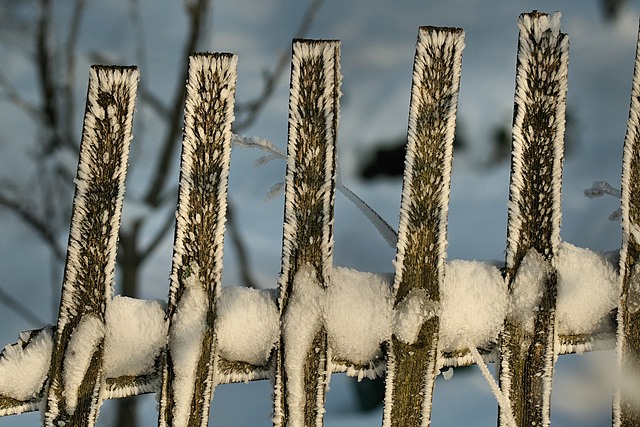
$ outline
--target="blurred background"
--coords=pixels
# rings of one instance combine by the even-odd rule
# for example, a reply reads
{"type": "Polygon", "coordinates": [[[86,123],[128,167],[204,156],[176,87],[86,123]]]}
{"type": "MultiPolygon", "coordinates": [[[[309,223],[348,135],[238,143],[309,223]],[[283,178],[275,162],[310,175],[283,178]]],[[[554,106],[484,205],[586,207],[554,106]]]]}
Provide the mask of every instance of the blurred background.
{"type": "MultiPolygon", "coordinates": [[[[503,260],[505,250],[511,124],[519,14],[535,9],[544,12],[562,11],[562,31],[570,35],[568,107],[563,196],[563,240],[598,251],[620,248],[620,224],[607,218],[620,204],[615,198],[585,199],[582,191],[599,179],[618,187],[640,12],[640,4],[634,0],[512,1],[482,0],[357,0],[198,0],[182,1],[0,0],[0,333],[0,345],[14,343],[20,331],[56,324],[89,68],[91,64],[139,65],[141,74],[119,248],[115,292],[140,298],[167,300],[177,189],[184,86],[188,52],[205,50],[235,52],[239,57],[234,133],[269,139],[285,151],[291,38],[298,37],[341,39],[343,73],[338,161],[343,181],[397,229],[413,57],[418,27],[422,25],[462,27],[466,31],[451,189],[448,255],[450,259],[503,260]]],[[[264,201],[272,186],[284,180],[285,164],[280,159],[255,168],[261,151],[233,148],[229,184],[230,215],[226,233],[224,285],[274,288],[280,267],[283,195],[264,201]]],[[[598,426],[610,424],[611,378],[615,365],[613,352],[559,357],[553,391],[552,424],[566,426],[598,426]]],[[[498,405],[476,367],[458,370],[451,381],[437,380],[433,410],[433,425],[494,426],[498,405]]],[[[335,264],[365,271],[391,271],[395,253],[350,202],[338,194],[335,209],[335,264]]],[[[211,410],[211,426],[270,426],[271,387],[268,381],[217,387],[211,410]]],[[[364,412],[353,381],[342,375],[333,375],[327,397],[325,426],[380,425],[381,406],[364,412]]],[[[156,425],[155,396],[150,396],[104,403],[98,425],[104,426],[156,425]]],[[[0,418],[0,426],[38,425],[38,413],[0,418]]]]}

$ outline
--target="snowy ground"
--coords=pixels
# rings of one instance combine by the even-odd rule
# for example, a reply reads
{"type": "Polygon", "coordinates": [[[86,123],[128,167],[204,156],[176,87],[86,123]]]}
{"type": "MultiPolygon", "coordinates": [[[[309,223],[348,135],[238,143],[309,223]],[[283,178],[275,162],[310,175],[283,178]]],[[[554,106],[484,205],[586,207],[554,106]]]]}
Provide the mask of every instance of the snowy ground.
{"type": "MultiPolygon", "coordinates": [[[[518,14],[536,9],[550,13],[562,7],[562,30],[570,35],[568,108],[576,115],[579,143],[564,165],[562,239],[579,246],[602,251],[620,247],[620,224],[606,219],[619,206],[613,198],[588,200],[581,193],[595,180],[606,180],[618,187],[640,9],[630,6],[617,23],[602,23],[599,1],[570,1],[559,6],[552,1],[472,2],[464,0],[433,2],[426,6],[423,1],[376,2],[327,0],[320,10],[310,36],[342,39],[343,92],[338,159],[344,182],[396,228],[400,201],[400,180],[379,180],[372,183],[361,183],[355,175],[356,165],[376,141],[392,139],[406,132],[411,66],[418,25],[460,26],[466,30],[466,47],[463,56],[459,117],[470,149],[454,157],[449,225],[449,259],[504,260],[509,170],[507,163],[488,170],[478,166],[487,155],[491,127],[511,120],[518,14]]],[[[238,99],[247,99],[259,86],[261,69],[269,64],[275,50],[287,45],[297,17],[302,13],[301,2],[278,0],[259,2],[223,0],[214,3],[215,13],[211,44],[204,48],[239,53],[238,99]]],[[[249,246],[256,277],[263,287],[274,287],[280,265],[283,201],[282,195],[268,202],[262,201],[272,184],[283,179],[285,162],[276,161],[256,170],[251,164],[260,154],[245,149],[232,152],[229,197],[236,209],[238,223],[249,246]]],[[[610,424],[611,378],[615,363],[612,351],[558,358],[553,391],[552,424],[566,426],[600,426],[610,424]]],[[[4,210],[0,210],[0,273],[2,288],[31,306],[46,322],[54,322],[60,289],[52,289],[49,256],[34,235],[4,210]]],[[[449,382],[439,377],[434,394],[433,425],[495,426],[497,404],[477,367],[456,374],[449,382]]],[[[335,264],[365,271],[391,271],[394,252],[344,196],[336,196],[335,264]]],[[[211,426],[270,426],[271,388],[267,381],[217,387],[213,401],[211,426]]],[[[182,23],[177,22],[175,31],[165,32],[166,24],[181,13],[161,1],[143,16],[149,40],[157,38],[142,76],[152,86],[161,86],[164,80],[172,81],[182,23]]],[[[351,385],[344,375],[333,375],[327,399],[326,426],[368,426],[381,424],[381,408],[369,414],[358,413],[351,385]]],[[[92,5],[89,13],[95,32],[85,42],[85,48],[98,47],[110,36],[108,50],[125,63],[133,61],[126,37],[115,36],[113,28],[101,24],[104,14],[126,14],[119,7],[92,5]]],[[[287,83],[283,83],[251,134],[273,140],[282,149],[286,138],[287,83]]],[[[168,237],[144,273],[143,298],[167,298],[172,238],[168,237]]],[[[41,326],[17,317],[7,308],[0,305],[0,346],[15,341],[19,331],[41,326]]],[[[225,285],[239,285],[232,246],[225,252],[225,285]]],[[[154,396],[141,397],[144,425],[154,425],[156,416],[154,396]]],[[[37,425],[38,414],[0,418],[0,426],[37,425]]],[[[1,163],[6,173],[16,172],[17,147],[4,152],[1,163]]],[[[11,118],[0,116],[4,142],[15,139],[11,118]]],[[[113,415],[105,402],[98,425],[109,426],[113,415]]],[[[144,162],[144,155],[134,151],[132,162],[144,162]]],[[[128,190],[135,189],[135,175],[128,180],[128,190]]]]}

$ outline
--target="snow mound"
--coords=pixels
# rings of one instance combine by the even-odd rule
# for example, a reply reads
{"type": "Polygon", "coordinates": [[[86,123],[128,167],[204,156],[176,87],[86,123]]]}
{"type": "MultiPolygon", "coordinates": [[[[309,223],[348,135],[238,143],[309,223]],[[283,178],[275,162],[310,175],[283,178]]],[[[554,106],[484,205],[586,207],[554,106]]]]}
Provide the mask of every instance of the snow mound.
{"type": "Polygon", "coordinates": [[[388,274],[363,273],[352,269],[336,267],[332,270],[331,284],[327,290],[324,312],[325,326],[328,334],[330,347],[334,356],[339,359],[351,361],[357,363],[365,363],[382,357],[380,345],[390,337],[392,316],[391,295],[390,287],[392,276],[388,274]]]}
{"type": "Polygon", "coordinates": [[[446,266],[444,283],[441,289],[440,338],[440,350],[446,352],[467,347],[467,342],[476,347],[482,347],[496,340],[503,324],[508,307],[508,301],[505,282],[499,269],[488,263],[469,261],[454,260],[448,262],[446,266]]]}
{"type": "Polygon", "coordinates": [[[218,347],[220,356],[230,361],[240,361],[260,366],[266,365],[272,350],[277,344],[280,334],[280,326],[279,311],[271,292],[234,286],[222,288],[216,308],[216,330],[218,341],[218,347]]]}
{"type": "Polygon", "coordinates": [[[559,334],[587,334],[593,332],[601,321],[613,310],[617,308],[620,292],[618,282],[618,271],[616,263],[611,259],[601,254],[563,242],[560,246],[556,260],[556,266],[558,275],[557,325],[559,334]]]}
{"type": "Polygon", "coordinates": [[[0,356],[0,394],[22,401],[26,401],[36,397],[42,388],[49,370],[51,354],[53,346],[52,331],[48,328],[43,328],[27,345],[29,333],[22,333],[18,342],[14,344],[6,346],[0,356]]]}
{"type": "Polygon", "coordinates": [[[158,300],[147,300],[137,299],[121,296],[115,296],[107,305],[105,316],[107,329],[105,339],[104,372],[107,378],[113,378],[128,375],[137,375],[154,372],[155,360],[166,344],[167,326],[165,319],[165,303],[158,300]]]}

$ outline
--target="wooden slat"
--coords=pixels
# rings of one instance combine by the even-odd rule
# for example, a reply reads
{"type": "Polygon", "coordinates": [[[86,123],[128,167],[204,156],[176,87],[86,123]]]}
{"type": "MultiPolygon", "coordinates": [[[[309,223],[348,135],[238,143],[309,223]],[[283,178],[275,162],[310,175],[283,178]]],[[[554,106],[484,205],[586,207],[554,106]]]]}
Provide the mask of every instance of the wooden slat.
{"type": "Polygon", "coordinates": [[[274,426],[297,425],[311,426],[322,422],[326,387],[330,374],[327,370],[327,336],[319,315],[317,306],[305,306],[308,292],[323,292],[329,282],[329,276],[332,265],[333,239],[333,219],[336,166],[335,156],[336,148],[340,86],[339,59],[340,49],[338,41],[294,40],[293,47],[289,112],[289,138],[288,142],[282,265],[279,281],[281,314],[283,325],[279,350],[276,356],[276,371],[274,393],[274,426]],[[312,284],[303,288],[296,279],[298,272],[308,275],[312,284]],[[315,323],[306,327],[295,322],[299,315],[315,323]]]}
{"type": "Polygon", "coordinates": [[[621,205],[622,243],[620,257],[621,296],[618,315],[617,349],[620,373],[617,388],[614,393],[613,418],[613,426],[640,426],[640,403],[637,392],[637,381],[640,376],[640,276],[638,271],[640,258],[640,36],[636,53],[630,108],[623,154],[623,163],[621,189],[621,205]]]}
{"type": "Polygon", "coordinates": [[[103,382],[102,365],[104,350],[104,325],[106,304],[111,297],[120,222],[135,99],[139,74],[136,67],[106,67],[92,66],[90,72],[88,92],[67,255],[60,307],[50,368],[45,417],[45,424],[49,426],[68,425],[94,425],[100,403],[99,392],[103,382]]]}
{"type": "Polygon", "coordinates": [[[560,240],[561,198],[561,178],[563,157],[568,55],[568,37],[560,32],[559,14],[552,16],[534,12],[521,15],[519,21],[520,32],[518,47],[512,157],[506,259],[506,270],[509,292],[513,295],[518,292],[532,292],[541,296],[530,313],[520,307],[512,307],[512,312],[506,318],[501,339],[500,385],[510,401],[510,410],[500,409],[500,426],[507,426],[512,414],[518,426],[549,425],[551,387],[556,351],[555,313],[557,290],[557,277],[553,262],[560,240]],[[531,263],[535,264],[535,270],[545,272],[540,283],[519,283],[520,268],[531,263]]]}
{"type": "MultiPolygon", "coordinates": [[[[423,27],[419,30],[414,66],[403,189],[393,291],[396,308],[407,298],[418,297],[424,299],[423,303],[440,303],[440,287],[443,282],[447,240],[446,234],[452,154],[461,66],[462,51],[464,47],[464,33],[461,29],[428,27],[423,27]]],[[[436,314],[422,325],[416,342],[405,342],[394,335],[389,343],[387,358],[386,392],[383,426],[410,426],[427,425],[430,419],[432,393],[437,372],[439,319],[436,314]]]]}
{"type": "Polygon", "coordinates": [[[235,93],[237,56],[229,54],[192,54],[189,59],[189,71],[185,104],[185,123],[183,139],[179,195],[172,270],[167,315],[170,322],[168,343],[163,366],[159,415],[159,426],[171,425],[206,426],[215,380],[216,353],[215,342],[215,307],[221,284],[222,263],[231,140],[231,128],[235,93]]]}

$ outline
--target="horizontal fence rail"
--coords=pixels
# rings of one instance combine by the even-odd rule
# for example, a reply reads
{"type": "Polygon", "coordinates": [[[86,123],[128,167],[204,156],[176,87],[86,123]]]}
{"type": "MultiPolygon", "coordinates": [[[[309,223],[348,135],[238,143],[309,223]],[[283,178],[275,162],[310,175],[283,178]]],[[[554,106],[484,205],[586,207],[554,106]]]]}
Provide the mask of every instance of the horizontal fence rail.
{"type": "MultiPolygon", "coordinates": [[[[243,140],[231,133],[236,83],[237,56],[224,53],[199,53],[189,57],[178,205],[168,303],[111,296],[138,73],[135,67],[91,67],[73,211],[58,324],[23,333],[0,354],[0,417],[43,409],[45,425],[94,426],[102,400],[158,392],[160,426],[206,426],[216,385],[266,379],[273,381],[274,426],[322,425],[326,390],[332,373],[344,372],[360,379],[387,376],[383,426],[429,426],[435,379],[445,367],[478,364],[499,401],[499,426],[548,425],[554,365],[558,355],[617,348],[619,377],[640,377],[640,304],[637,260],[640,255],[640,130],[640,53],[636,54],[631,107],[624,147],[622,182],[622,246],[619,253],[598,253],[560,241],[561,183],[567,81],[568,37],[560,31],[560,17],[535,12],[520,15],[506,259],[503,269],[493,263],[446,260],[448,202],[464,33],[458,28],[421,27],[418,32],[410,102],[406,158],[394,274],[373,274],[333,266],[333,229],[340,86],[340,45],[338,41],[293,40],[290,90],[282,258],[278,289],[262,290],[221,286],[231,140],[243,140]],[[499,386],[491,379],[485,363],[497,363],[499,386]]],[[[640,425],[638,397],[621,381],[614,394],[613,425],[640,425]]]]}

